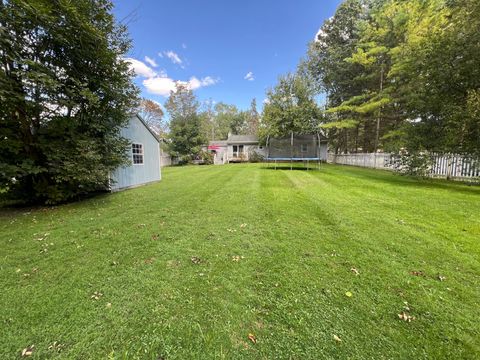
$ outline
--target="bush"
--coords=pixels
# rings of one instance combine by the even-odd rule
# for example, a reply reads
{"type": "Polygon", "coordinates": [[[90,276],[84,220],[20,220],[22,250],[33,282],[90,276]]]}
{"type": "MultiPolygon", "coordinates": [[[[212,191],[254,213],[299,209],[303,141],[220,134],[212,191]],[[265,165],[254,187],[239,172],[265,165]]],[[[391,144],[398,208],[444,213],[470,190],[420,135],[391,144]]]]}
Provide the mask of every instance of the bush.
{"type": "Polygon", "coordinates": [[[263,162],[265,158],[263,158],[265,157],[257,152],[258,151],[253,150],[249,152],[249,162],[254,163],[263,162]]]}
{"type": "Polygon", "coordinates": [[[408,175],[426,178],[428,177],[432,168],[433,162],[432,157],[429,153],[425,152],[412,152],[410,153],[403,149],[395,159],[393,166],[396,171],[403,175],[408,175]]]}
{"type": "Polygon", "coordinates": [[[199,160],[202,160],[202,164],[207,165],[212,165],[214,162],[214,154],[210,152],[206,151],[199,151],[201,152],[197,155],[199,158],[199,160]]]}

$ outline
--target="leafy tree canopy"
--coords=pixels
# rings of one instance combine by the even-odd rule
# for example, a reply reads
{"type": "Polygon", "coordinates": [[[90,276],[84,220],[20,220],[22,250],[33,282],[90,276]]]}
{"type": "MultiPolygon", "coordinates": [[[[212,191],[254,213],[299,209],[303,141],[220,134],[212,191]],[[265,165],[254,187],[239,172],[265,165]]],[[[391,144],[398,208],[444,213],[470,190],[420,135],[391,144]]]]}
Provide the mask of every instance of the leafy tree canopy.
{"type": "Polygon", "coordinates": [[[27,202],[56,202],[65,201],[95,190],[104,189],[108,186],[108,173],[127,161],[125,156],[126,142],[120,137],[119,130],[125,125],[137,99],[137,90],[132,83],[128,65],[122,58],[131,46],[124,26],[117,23],[112,13],[112,3],[108,0],[53,1],[49,0],[13,0],[0,2],[0,187],[7,190],[7,196],[27,202]]]}

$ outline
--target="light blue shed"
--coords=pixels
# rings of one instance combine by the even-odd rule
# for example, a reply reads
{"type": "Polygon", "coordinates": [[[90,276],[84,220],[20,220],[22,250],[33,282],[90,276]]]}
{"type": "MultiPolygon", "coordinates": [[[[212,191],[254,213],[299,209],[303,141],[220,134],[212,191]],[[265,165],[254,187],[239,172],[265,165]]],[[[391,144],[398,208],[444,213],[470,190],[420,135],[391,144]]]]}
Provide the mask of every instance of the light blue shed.
{"type": "Polygon", "coordinates": [[[138,114],[132,115],[127,126],[121,130],[121,135],[130,141],[128,153],[132,164],[126,166],[120,167],[110,174],[110,186],[111,192],[134,187],[161,180],[160,153],[159,141],[155,134],[138,114]]]}

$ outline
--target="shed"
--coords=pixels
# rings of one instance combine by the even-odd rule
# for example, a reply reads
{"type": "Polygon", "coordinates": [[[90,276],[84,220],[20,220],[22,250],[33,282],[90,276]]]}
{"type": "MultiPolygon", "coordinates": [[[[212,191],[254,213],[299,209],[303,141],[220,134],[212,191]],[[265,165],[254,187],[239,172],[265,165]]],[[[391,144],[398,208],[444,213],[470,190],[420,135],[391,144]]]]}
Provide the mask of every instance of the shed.
{"type": "Polygon", "coordinates": [[[134,113],[130,118],[127,126],[121,130],[121,136],[129,140],[129,144],[128,153],[131,161],[130,165],[123,166],[118,168],[110,174],[110,191],[116,191],[139,186],[161,180],[160,153],[159,140],[154,132],[147,125],[140,115],[134,113]]]}

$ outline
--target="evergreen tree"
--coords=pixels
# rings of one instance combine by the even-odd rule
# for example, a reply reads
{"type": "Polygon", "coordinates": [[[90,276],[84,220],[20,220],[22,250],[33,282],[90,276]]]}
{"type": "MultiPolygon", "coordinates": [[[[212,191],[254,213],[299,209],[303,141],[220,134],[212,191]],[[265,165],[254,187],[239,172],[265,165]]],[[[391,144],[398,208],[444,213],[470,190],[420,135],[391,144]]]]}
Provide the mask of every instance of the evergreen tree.
{"type": "Polygon", "coordinates": [[[249,109],[248,117],[247,132],[250,134],[254,134],[254,135],[258,134],[259,127],[260,123],[260,118],[259,114],[257,110],[256,98],[253,98],[251,102],[250,111],[249,109]]]}

